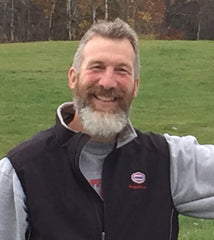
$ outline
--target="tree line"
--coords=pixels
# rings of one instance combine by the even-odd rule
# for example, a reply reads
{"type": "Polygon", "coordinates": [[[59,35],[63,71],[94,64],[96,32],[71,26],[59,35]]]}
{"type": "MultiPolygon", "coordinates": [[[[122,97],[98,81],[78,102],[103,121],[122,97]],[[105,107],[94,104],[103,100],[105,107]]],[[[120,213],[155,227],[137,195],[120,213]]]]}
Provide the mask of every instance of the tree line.
{"type": "Polygon", "coordinates": [[[86,1],[82,0],[0,0],[0,42],[34,41],[49,40],[78,40],[93,22],[95,22],[99,19],[106,19],[111,20],[118,17],[126,21],[136,30],[140,37],[159,39],[214,39],[214,0],[90,0],[86,1]]]}

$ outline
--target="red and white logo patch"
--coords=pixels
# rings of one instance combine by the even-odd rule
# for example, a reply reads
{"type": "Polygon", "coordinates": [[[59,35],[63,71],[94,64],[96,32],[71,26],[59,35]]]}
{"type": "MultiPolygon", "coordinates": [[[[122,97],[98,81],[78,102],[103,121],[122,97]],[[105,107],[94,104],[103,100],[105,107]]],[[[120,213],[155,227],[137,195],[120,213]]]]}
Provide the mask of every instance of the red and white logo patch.
{"type": "Polygon", "coordinates": [[[131,180],[136,183],[139,184],[141,184],[145,182],[146,178],[145,174],[141,172],[136,172],[131,175],[131,180]]]}

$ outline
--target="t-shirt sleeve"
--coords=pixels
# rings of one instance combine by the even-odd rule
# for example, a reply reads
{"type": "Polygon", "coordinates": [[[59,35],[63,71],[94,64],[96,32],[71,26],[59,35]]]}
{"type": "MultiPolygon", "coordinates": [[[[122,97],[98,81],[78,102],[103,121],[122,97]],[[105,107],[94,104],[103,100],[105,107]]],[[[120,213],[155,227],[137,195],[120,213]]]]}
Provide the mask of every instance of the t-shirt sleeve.
{"type": "Polygon", "coordinates": [[[174,136],[170,136],[165,133],[165,137],[169,145],[170,155],[170,168],[171,190],[175,206],[179,213],[189,216],[193,217],[208,218],[214,218],[214,145],[200,145],[194,136],[190,136],[180,137],[174,136]]]}
{"type": "Polygon", "coordinates": [[[24,240],[26,231],[28,225],[26,220],[27,216],[25,202],[25,195],[19,180],[14,169],[11,164],[8,158],[3,158],[0,162],[0,238],[6,240],[24,240]]]}

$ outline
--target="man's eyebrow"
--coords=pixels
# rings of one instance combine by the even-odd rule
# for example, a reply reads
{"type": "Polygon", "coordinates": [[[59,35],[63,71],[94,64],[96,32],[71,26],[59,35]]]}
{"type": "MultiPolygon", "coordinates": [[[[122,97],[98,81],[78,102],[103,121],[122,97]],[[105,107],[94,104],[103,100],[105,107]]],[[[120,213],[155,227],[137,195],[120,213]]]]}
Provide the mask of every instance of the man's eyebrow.
{"type": "Polygon", "coordinates": [[[87,65],[90,66],[90,65],[99,64],[105,64],[101,61],[97,60],[90,60],[87,65]]]}
{"type": "MultiPolygon", "coordinates": [[[[94,59],[90,60],[87,64],[87,68],[88,67],[95,65],[98,65],[102,66],[106,64],[102,61],[98,60],[92,60],[94,59]]],[[[127,68],[130,72],[132,68],[130,65],[130,64],[123,62],[116,64],[115,67],[118,68],[124,67],[127,68]]]]}

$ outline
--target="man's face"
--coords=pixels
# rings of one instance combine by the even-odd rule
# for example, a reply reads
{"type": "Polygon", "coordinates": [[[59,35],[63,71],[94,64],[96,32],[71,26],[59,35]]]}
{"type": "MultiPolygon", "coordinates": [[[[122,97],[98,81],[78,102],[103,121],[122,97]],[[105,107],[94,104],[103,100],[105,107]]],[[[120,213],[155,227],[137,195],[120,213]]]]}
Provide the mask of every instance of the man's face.
{"type": "Polygon", "coordinates": [[[132,99],[136,96],[138,87],[138,80],[134,80],[134,64],[135,54],[131,44],[127,39],[121,39],[123,40],[103,38],[99,36],[95,36],[85,46],[83,53],[83,61],[73,89],[75,95],[81,98],[84,104],[91,107],[95,111],[113,113],[120,111],[128,112],[132,99]]]}
{"type": "Polygon", "coordinates": [[[75,106],[78,114],[81,118],[84,129],[92,136],[107,137],[114,136],[122,130],[128,124],[128,119],[129,109],[133,98],[136,96],[138,88],[138,79],[134,79],[134,67],[135,53],[129,41],[125,39],[120,40],[116,39],[114,40],[97,36],[95,36],[86,44],[83,53],[83,60],[78,74],[71,67],[69,74],[69,85],[72,90],[73,88],[75,106]]]}

